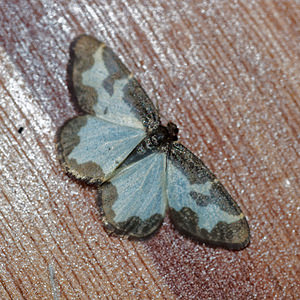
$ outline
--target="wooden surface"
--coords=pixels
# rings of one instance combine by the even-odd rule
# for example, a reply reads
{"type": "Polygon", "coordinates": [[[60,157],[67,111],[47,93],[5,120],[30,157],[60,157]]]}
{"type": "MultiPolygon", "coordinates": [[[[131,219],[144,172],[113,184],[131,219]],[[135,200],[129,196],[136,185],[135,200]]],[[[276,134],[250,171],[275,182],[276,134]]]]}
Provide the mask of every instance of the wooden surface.
{"type": "Polygon", "coordinates": [[[0,3],[0,196],[0,296],[4,299],[137,299],[299,299],[299,198],[300,66],[300,35],[299,31],[300,5],[295,1],[146,1],[59,1],[5,0],[0,3]],[[250,246],[243,251],[235,252],[212,248],[192,241],[176,232],[167,217],[159,233],[147,241],[137,242],[106,235],[95,199],[96,191],[73,180],[64,174],[56,158],[54,139],[57,128],[68,118],[77,114],[69,98],[66,82],[66,70],[69,43],[79,33],[88,33],[106,42],[135,74],[151,98],[159,105],[162,115],[179,125],[181,141],[200,157],[216,174],[240,205],[249,220],[252,237],[250,246]]]}

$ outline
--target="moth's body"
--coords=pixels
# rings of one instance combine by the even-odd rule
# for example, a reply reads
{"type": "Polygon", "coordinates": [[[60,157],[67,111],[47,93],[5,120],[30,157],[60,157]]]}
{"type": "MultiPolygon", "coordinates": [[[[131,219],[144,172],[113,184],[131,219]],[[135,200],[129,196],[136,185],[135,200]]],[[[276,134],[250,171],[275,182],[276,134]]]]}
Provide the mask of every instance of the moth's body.
{"type": "Polygon", "coordinates": [[[160,125],[154,130],[149,134],[149,132],[147,136],[143,141],[142,143],[145,148],[150,150],[154,149],[167,148],[171,148],[173,142],[178,140],[178,129],[176,125],[170,122],[166,126],[160,125]]]}
{"type": "Polygon", "coordinates": [[[165,126],[161,125],[159,113],[138,82],[110,49],[100,42],[90,36],[80,36],[71,45],[71,59],[69,65],[69,87],[78,105],[85,114],[67,121],[58,132],[58,150],[60,161],[68,173],[85,182],[97,184],[99,189],[99,197],[102,203],[106,221],[115,232],[137,237],[146,237],[159,228],[168,209],[173,222],[178,229],[206,243],[232,249],[241,249],[249,243],[250,235],[247,221],[238,206],[226,190],[200,159],[177,141],[178,128],[171,121],[165,126]]]}

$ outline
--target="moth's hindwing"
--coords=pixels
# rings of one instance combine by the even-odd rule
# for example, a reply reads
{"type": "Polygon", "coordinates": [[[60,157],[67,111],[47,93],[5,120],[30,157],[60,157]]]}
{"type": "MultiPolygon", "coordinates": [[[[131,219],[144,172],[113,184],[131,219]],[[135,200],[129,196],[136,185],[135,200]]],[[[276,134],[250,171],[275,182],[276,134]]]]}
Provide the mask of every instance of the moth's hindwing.
{"type": "Polygon", "coordinates": [[[144,132],[135,128],[122,126],[107,121],[92,115],[83,115],[85,116],[76,117],[66,122],[60,129],[58,136],[58,142],[57,147],[60,160],[66,171],[72,175],[89,183],[100,183],[104,181],[130,153],[136,146],[144,136],[144,132]]]}
{"type": "Polygon", "coordinates": [[[121,163],[145,136],[147,131],[158,126],[160,122],[158,113],[153,104],[137,81],[110,49],[93,37],[84,35],[77,38],[71,45],[70,51],[71,57],[68,69],[69,87],[73,97],[80,108],[86,115],[74,118],[66,122],[58,132],[57,143],[59,158],[66,171],[76,177],[90,183],[100,183],[106,180],[117,166],[121,163]]]}
{"type": "Polygon", "coordinates": [[[110,181],[103,184],[99,189],[99,196],[105,214],[105,218],[108,223],[114,227],[116,232],[139,238],[148,236],[161,226],[165,214],[167,202],[166,195],[166,188],[165,184],[166,180],[166,157],[165,153],[155,152],[131,164],[127,165],[113,177],[110,181]]]}
{"type": "Polygon", "coordinates": [[[199,240],[209,244],[237,250],[245,247],[250,242],[250,233],[248,224],[244,215],[236,203],[220,182],[216,178],[203,163],[203,162],[182,145],[178,143],[174,143],[169,155],[167,163],[167,191],[170,214],[172,220],[175,226],[181,231],[190,235],[199,240]]]}

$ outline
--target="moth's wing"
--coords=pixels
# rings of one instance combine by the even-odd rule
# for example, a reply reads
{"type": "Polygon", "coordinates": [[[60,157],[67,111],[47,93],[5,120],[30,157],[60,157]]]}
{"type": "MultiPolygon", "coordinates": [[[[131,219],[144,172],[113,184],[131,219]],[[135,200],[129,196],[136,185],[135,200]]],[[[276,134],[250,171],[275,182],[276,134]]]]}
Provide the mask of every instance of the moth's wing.
{"type": "Polygon", "coordinates": [[[70,59],[68,71],[70,89],[80,107],[84,112],[95,115],[111,122],[136,128],[150,128],[158,126],[160,121],[158,112],[152,102],[138,82],[110,48],[103,43],[90,36],[82,35],[73,41],[70,48],[70,59]]]}
{"type": "Polygon", "coordinates": [[[115,176],[110,181],[103,184],[99,189],[99,198],[102,203],[103,210],[105,214],[105,221],[112,227],[115,232],[141,238],[149,235],[155,231],[161,224],[165,215],[167,202],[165,185],[166,181],[166,155],[163,153],[153,153],[137,161],[126,166],[115,176]]]}
{"type": "Polygon", "coordinates": [[[223,186],[203,163],[202,161],[182,145],[178,143],[174,143],[167,160],[167,193],[171,219],[177,228],[199,240],[212,245],[221,246],[228,249],[242,249],[250,242],[250,233],[248,224],[244,215],[234,200],[223,186]]]}
{"type": "Polygon", "coordinates": [[[68,70],[69,80],[69,86],[73,96],[83,112],[88,115],[74,118],[66,122],[58,132],[57,143],[59,158],[66,171],[72,175],[89,183],[100,183],[106,180],[114,169],[123,161],[146,135],[147,130],[151,130],[160,124],[158,113],[153,104],[137,81],[110,49],[93,37],[84,35],[79,37],[71,44],[70,53],[71,57],[68,70]]]}
{"type": "Polygon", "coordinates": [[[83,115],[85,116],[76,117],[66,122],[60,129],[57,136],[57,147],[59,159],[66,172],[78,179],[84,180],[88,183],[101,183],[106,180],[119,165],[132,151],[136,146],[145,136],[145,131],[138,129],[119,125],[96,117],[92,115],[83,115]]]}

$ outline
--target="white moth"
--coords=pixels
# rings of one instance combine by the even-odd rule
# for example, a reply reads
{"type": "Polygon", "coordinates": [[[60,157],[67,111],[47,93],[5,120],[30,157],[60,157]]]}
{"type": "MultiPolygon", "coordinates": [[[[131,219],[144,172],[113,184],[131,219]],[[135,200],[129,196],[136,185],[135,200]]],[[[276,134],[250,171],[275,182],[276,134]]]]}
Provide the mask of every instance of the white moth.
{"type": "Polygon", "coordinates": [[[99,194],[105,216],[106,222],[114,232],[140,238],[148,236],[160,227],[167,210],[176,228],[202,242],[231,249],[242,249],[250,242],[249,227],[245,217],[236,203],[222,185],[203,163],[202,161],[177,141],[178,128],[171,121],[165,126],[161,125],[159,113],[138,82],[110,49],[93,37],[82,35],[73,41],[70,48],[71,56],[69,64],[69,86],[73,97],[83,114],[68,121],[59,129],[57,137],[57,147],[60,161],[66,172],[81,180],[98,186],[99,194]]]}

